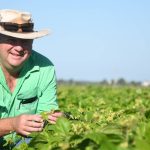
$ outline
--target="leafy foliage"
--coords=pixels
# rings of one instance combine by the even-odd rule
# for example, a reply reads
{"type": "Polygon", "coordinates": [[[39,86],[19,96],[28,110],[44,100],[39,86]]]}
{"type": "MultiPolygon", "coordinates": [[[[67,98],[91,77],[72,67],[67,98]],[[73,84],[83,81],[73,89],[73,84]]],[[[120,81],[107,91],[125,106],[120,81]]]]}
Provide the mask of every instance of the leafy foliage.
{"type": "MultiPolygon", "coordinates": [[[[95,150],[93,149],[102,150],[149,150],[150,148],[150,93],[148,88],[134,87],[119,87],[91,85],[59,85],[58,97],[61,111],[65,112],[63,117],[59,118],[56,124],[54,125],[48,123],[45,127],[42,132],[38,133],[34,133],[30,135],[32,138],[31,142],[27,145],[26,143],[22,143],[19,147],[15,147],[14,150],[76,150],[95,150]]],[[[45,112],[42,114],[44,119],[47,119],[47,113],[45,112]]]]}

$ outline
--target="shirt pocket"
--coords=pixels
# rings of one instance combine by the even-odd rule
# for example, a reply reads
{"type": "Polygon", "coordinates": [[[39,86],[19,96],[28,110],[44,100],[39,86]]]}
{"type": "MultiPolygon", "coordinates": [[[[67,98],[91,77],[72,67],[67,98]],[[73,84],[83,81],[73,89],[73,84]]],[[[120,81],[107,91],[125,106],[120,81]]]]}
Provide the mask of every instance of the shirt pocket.
{"type": "Polygon", "coordinates": [[[24,91],[24,92],[18,94],[17,98],[19,102],[18,103],[17,112],[16,110],[16,115],[23,114],[23,113],[30,114],[35,114],[36,112],[38,101],[38,94],[37,89],[33,89],[33,90],[24,91]]]}

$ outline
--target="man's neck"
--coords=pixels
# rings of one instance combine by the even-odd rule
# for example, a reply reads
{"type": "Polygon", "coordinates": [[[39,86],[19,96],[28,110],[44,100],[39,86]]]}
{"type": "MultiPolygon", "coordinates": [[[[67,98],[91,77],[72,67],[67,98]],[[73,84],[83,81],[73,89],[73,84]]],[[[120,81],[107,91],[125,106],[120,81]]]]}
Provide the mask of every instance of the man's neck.
{"type": "Polygon", "coordinates": [[[19,72],[16,72],[8,70],[3,67],[2,68],[3,72],[6,80],[6,82],[11,92],[13,92],[16,86],[18,75],[19,77],[19,72]]]}

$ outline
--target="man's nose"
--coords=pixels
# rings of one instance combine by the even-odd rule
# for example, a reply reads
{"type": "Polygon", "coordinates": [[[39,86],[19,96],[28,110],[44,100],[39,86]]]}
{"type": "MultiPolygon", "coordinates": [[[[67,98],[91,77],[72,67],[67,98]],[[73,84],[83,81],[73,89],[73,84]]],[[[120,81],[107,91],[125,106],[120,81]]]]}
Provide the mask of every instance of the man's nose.
{"type": "Polygon", "coordinates": [[[14,47],[17,52],[18,50],[18,52],[23,50],[23,46],[21,45],[17,45],[14,47]]]}
{"type": "Polygon", "coordinates": [[[23,50],[23,44],[22,40],[18,39],[17,39],[14,44],[16,50],[20,51],[23,50]]]}

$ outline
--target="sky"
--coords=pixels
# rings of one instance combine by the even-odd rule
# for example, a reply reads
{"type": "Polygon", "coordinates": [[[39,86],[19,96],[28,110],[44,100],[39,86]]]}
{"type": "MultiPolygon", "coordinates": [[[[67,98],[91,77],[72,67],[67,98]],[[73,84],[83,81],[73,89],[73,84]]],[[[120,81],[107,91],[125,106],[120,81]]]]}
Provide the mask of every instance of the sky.
{"type": "Polygon", "coordinates": [[[48,0],[0,0],[0,9],[15,9],[25,11],[32,13],[33,20],[35,24],[35,30],[48,29],[52,33],[49,35],[35,40],[34,42],[33,49],[49,58],[54,63],[57,77],[57,79],[91,81],[112,80],[116,80],[120,78],[123,78],[128,81],[150,81],[150,8],[150,1],[148,0],[100,0],[54,0],[56,1],[48,0]]]}

